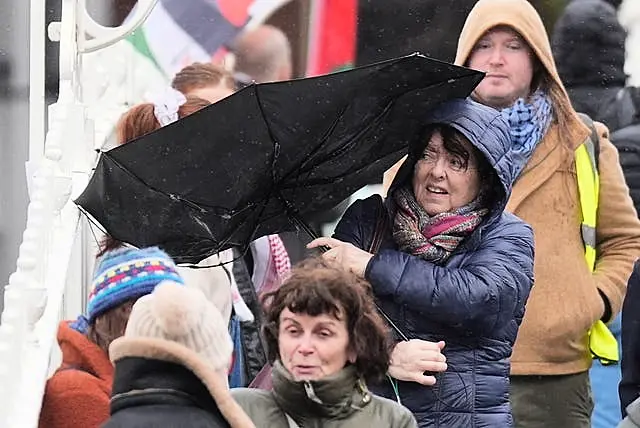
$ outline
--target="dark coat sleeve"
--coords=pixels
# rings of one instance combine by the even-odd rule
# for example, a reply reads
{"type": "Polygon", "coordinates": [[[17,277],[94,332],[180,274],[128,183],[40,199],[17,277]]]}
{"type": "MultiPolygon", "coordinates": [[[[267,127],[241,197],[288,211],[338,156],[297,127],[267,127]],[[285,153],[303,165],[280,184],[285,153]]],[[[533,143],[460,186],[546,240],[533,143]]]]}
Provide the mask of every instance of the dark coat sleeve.
{"type": "Polygon", "coordinates": [[[371,236],[373,232],[373,225],[375,221],[378,207],[374,199],[370,198],[365,200],[357,200],[348,208],[334,230],[333,238],[350,243],[359,248],[367,251],[370,244],[371,236]]]}
{"type": "Polygon", "coordinates": [[[518,220],[512,220],[507,224],[484,235],[480,244],[459,267],[440,266],[411,255],[395,250],[382,250],[372,258],[367,267],[366,276],[371,283],[375,294],[381,297],[386,296],[433,321],[449,325],[463,333],[483,334],[512,321],[518,307],[522,307],[527,298],[533,282],[533,232],[529,226],[518,220]]]}
{"type": "Polygon", "coordinates": [[[621,333],[622,357],[621,364],[622,378],[619,387],[619,391],[622,414],[626,415],[626,407],[636,400],[640,395],[640,261],[637,261],[631,276],[628,282],[627,292],[624,300],[622,312],[622,329],[621,333]]]}

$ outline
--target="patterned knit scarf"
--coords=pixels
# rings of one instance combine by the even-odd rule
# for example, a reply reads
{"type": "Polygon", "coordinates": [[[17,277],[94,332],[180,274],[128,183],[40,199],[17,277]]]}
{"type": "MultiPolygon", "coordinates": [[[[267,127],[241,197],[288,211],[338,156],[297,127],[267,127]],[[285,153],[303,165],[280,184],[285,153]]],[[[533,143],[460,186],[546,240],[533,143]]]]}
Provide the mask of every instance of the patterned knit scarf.
{"type": "Polygon", "coordinates": [[[522,97],[516,101],[512,106],[501,110],[502,115],[509,123],[511,131],[512,147],[511,152],[513,161],[512,166],[515,170],[512,177],[517,178],[521,173],[538,143],[547,132],[552,116],[552,106],[549,97],[542,90],[537,90],[530,98],[528,103],[522,97]]]}
{"type": "Polygon", "coordinates": [[[475,230],[489,210],[481,207],[478,199],[456,210],[431,216],[422,208],[415,198],[411,187],[403,186],[394,191],[393,199],[397,208],[393,226],[393,236],[400,250],[437,264],[444,264],[461,242],[475,230]]]}

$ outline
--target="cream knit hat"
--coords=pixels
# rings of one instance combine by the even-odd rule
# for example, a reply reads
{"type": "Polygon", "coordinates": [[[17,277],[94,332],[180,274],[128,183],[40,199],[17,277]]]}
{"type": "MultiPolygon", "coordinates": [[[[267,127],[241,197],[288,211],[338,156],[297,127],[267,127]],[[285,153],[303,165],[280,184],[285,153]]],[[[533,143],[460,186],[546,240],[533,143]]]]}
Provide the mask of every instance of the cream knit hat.
{"type": "Polygon", "coordinates": [[[133,307],[125,332],[125,337],[133,338],[140,337],[163,339],[178,343],[195,352],[215,370],[219,370],[226,373],[230,365],[233,348],[233,344],[228,332],[227,324],[223,319],[218,309],[209,301],[201,290],[188,287],[178,287],[175,283],[161,282],[152,293],[137,300],[133,307]]]}
{"type": "Polygon", "coordinates": [[[222,414],[233,428],[251,428],[255,426],[230,394],[226,377],[231,361],[233,345],[227,329],[227,325],[219,311],[205,296],[199,289],[186,287],[168,280],[159,284],[152,293],[137,300],[133,307],[127,325],[124,336],[117,339],[110,346],[110,358],[115,363],[124,357],[139,357],[166,361],[182,365],[192,371],[206,386],[222,414]]]}

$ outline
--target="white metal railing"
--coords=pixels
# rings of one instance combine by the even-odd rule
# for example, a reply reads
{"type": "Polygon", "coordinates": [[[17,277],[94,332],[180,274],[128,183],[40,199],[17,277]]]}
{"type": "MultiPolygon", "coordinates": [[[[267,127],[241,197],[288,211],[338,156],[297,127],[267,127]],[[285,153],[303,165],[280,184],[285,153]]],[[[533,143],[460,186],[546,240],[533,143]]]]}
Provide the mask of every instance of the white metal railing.
{"type": "MultiPolygon", "coordinates": [[[[65,291],[78,301],[83,292],[83,276],[74,278],[69,272],[84,263],[85,254],[74,245],[86,238],[79,233],[80,215],[72,200],[85,186],[95,159],[93,122],[87,118],[87,107],[83,102],[80,55],[104,48],[127,36],[144,21],[158,0],[139,0],[135,11],[125,25],[115,28],[107,28],[96,23],[87,12],[84,0],[62,0],[62,17],[60,22],[52,23],[48,29],[49,39],[60,42],[60,74],[59,99],[49,108],[48,130],[45,137],[44,61],[45,5],[44,0],[31,0],[30,75],[30,146],[27,170],[30,201],[27,212],[27,224],[20,247],[16,268],[5,287],[4,304],[0,327],[0,428],[36,428],[51,354],[56,345],[56,333],[65,291]]],[[[621,12],[621,19],[636,38],[640,36],[640,14],[637,0],[625,0],[621,12]]],[[[278,0],[256,12],[249,28],[261,22],[286,1],[278,0]]],[[[633,64],[633,77],[640,78],[640,68],[633,64]]]]}
{"type": "MultiPolygon", "coordinates": [[[[77,234],[80,215],[72,200],[85,186],[95,159],[93,127],[86,114],[86,107],[82,104],[80,54],[103,48],[127,36],[147,17],[158,0],[140,0],[133,17],[123,27],[107,28],[96,23],[88,14],[84,0],[62,0],[62,21],[50,25],[48,32],[51,40],[60,42],[60,80],[58,101],[49,108],[48,132],[44,135],[44,42],[44,0],[31,0],[30,93],[30,148],[27,168],[30,203],[27,212],[27,224],[19,250],[16,271],[11,275],[4,294],[4,306],[0,326],[0,428],[28,428],[37,426],[42,397],[49,367],[50,354],[56,343],[56,332],[73,249],[77,234]]],[[[83,284],[74,284],[71,288],[81,294],[83,284]]]]}

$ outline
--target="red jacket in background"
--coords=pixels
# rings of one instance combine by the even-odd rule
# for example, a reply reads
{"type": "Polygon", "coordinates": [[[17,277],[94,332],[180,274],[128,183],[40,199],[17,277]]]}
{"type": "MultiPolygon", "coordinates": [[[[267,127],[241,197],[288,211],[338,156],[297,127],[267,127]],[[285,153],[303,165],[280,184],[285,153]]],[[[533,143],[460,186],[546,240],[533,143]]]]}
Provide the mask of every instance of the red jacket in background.
{"type": "Polygon", "coordinates": [[[39,428],[91,428],[98,427],[108,420],[111,389],[113,380],[114,369],[106,353],[84,335],[69,327],[68,322],[62,322],[59,327],[57,337],[62,353],[63,364],[47,382],[40,417],[39,428]]]}

